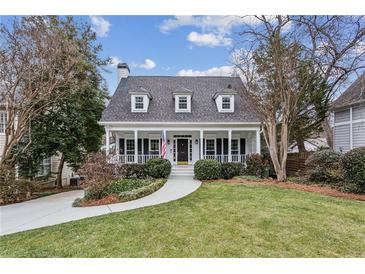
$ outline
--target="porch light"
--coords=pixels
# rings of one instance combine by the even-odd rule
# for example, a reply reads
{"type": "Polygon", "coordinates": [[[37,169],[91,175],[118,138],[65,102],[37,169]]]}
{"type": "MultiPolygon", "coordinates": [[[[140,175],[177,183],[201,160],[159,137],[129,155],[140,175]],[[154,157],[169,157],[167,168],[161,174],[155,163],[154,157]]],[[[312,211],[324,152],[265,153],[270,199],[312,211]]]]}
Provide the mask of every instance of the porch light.
{"type": "Polygon", "coordinates": [[[195,144],[198,144],[199,140],[198,142],[198,139],[195,139],[195,144]]]}

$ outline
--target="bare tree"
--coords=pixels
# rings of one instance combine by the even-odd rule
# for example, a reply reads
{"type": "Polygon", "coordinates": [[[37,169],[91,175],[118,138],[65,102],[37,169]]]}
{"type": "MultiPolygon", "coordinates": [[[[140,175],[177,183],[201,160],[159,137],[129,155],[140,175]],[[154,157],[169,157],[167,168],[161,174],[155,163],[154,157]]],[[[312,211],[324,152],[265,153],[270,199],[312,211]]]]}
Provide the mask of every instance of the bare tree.
{"type": "Polygon", "coordinates": [[[58,18],[53,17],[32,16],[14,20],[10,26],[3,23],[0,27],[0,80],[1,86],[0,101],[5,107],[7,115],[7,125],[5,131],[5,142],[0,164],[14,166],[14,156],[12,150],[29,128],[30,121],[55,101],[62,96],[66,96],[68,92],[72,92],[72,85],[79,85],[82,80],[77,77],[78,66],[83,63],[79,45],[72,40],[58,18]]]}
{"type": "Polygon", "coordinates": [[[291,125],[295,122],[298,114],[297,105],[299,96],[307,87],[306,81],[310,85],[311,77],[301,80],[300,71],[305,66],[310,65],[312,72],[307,75],[319,74],[328,86],[327,97],[332,98],[338,89],[349,77],[353,73],[364,68],[365,50],[364,52],[365,22],[363,16],[255,16],[256,24],[245,25],[240,35],[241,50],[235,50],[234,61],[239,70],[247,91],[256,111],[261,118],[264,138],[268,147],[273,164],[279,180],[286,180],[286,165],[289,133],[291,125]]]}

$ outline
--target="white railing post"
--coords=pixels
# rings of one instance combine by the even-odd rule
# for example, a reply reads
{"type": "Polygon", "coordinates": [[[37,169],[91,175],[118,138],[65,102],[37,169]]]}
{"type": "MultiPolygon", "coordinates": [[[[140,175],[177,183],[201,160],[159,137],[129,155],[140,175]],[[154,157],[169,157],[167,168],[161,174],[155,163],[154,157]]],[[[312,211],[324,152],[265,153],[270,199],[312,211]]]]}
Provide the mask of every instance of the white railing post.
{"type": "Polygon", "coordinates": [[[136,130],[134,130],[134,163],[138,163],[138,131],[136,130]]]}
{"type": "Polygon", "coordinates": [[[105,127],[105,132],[106,144],[105,142],[106,148],[106,154],[108,157],[109,153],[110,141],[109,128],[107,127],[105,127]]]}
{"type": "Polygon", "coordinates": [[[232,161],[231,150],[231,144],[232,134],[232,130],[228,130],[228,162],[231,162],[232,161]]]}
{"type": "Polygon", "coordinates": [[[200,159],[204,159],[203,150],[203,144],[204,146],[203,139],[203,130],[200,130],[200,159]]]}
{"type": "Polygon", "coordinates": [[[257,129],[256,132],[256,153],[260,154],[261,152],[261,148],[260,133],[260,129],[257,129]]]}

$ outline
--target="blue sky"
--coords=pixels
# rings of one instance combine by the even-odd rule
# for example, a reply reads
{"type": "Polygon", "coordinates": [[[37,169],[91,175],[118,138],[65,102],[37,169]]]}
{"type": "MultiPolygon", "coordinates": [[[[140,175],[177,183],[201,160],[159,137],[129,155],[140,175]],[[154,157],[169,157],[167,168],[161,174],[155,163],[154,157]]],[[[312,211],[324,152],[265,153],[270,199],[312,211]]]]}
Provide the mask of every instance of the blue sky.
{"type": "Polygon", "coordinates": [[[185,16],[181,17],[165,16],[85,16],[80,18],[90,23],[97,34],[98,40],[103,46],[102,57],[110,57],[114,60],[113,65],[106,67],[111,73],[102,73],[107,81],[109,92],[113,94],[117,83],[116,69],[115,65],[119,62],[125,62],[129,64],[132,75],[230,75],[230,63],[229,58],[233,45],[233,39],[239,28],[237,17],[195,16],[185,16]]]}

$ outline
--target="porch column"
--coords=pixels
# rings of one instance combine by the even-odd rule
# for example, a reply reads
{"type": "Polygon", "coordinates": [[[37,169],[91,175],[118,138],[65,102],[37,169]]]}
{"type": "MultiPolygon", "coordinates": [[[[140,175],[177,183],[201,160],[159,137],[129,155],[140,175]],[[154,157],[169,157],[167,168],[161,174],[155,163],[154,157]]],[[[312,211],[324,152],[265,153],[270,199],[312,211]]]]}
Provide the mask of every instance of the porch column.
{"type": "Polygon", "coordinates": [[[257,129],[256,132],[256,153],[260,154],[261,150],[261,146],[260,135],[260,129],[257,129]]]}
{"type": "Polygon", "coordinates": [[[134,148],[135,146],[134,153],[134,163],[138,163],[138,131],[136,130],[134,130],[134,148]]]}
{"type": "Polygon", "coordinates": [[[105,134],[106,138],[105,136],[106,140],[105,145],[106,145],[106,149],[105,151],[107,156],[109,155],[110,139],[109,128],[107,127],[105,127],[105,134]]]}
{"type": "Polygon", "coordinates": [[[161,154],[162,158],[166,159],[167,157],[167,140],[166,129],[163,129],[163,133],[162,131],[163,136],[162,140],[162,144],[159,145],[163,146],[165,146],[161,148],[162,156],[161,154]]]}
{"type": "Polygon", "coordinates": [[[204,146],[203,141],[203,130],[200,130],[200,159],[203,159],[203,144],[204,146]]]}
{"type": "Polygon", "coordinates": [[[232,162],[231,149],[232,132],[232,130],[228,130],[228,162],[232,162]]]}

